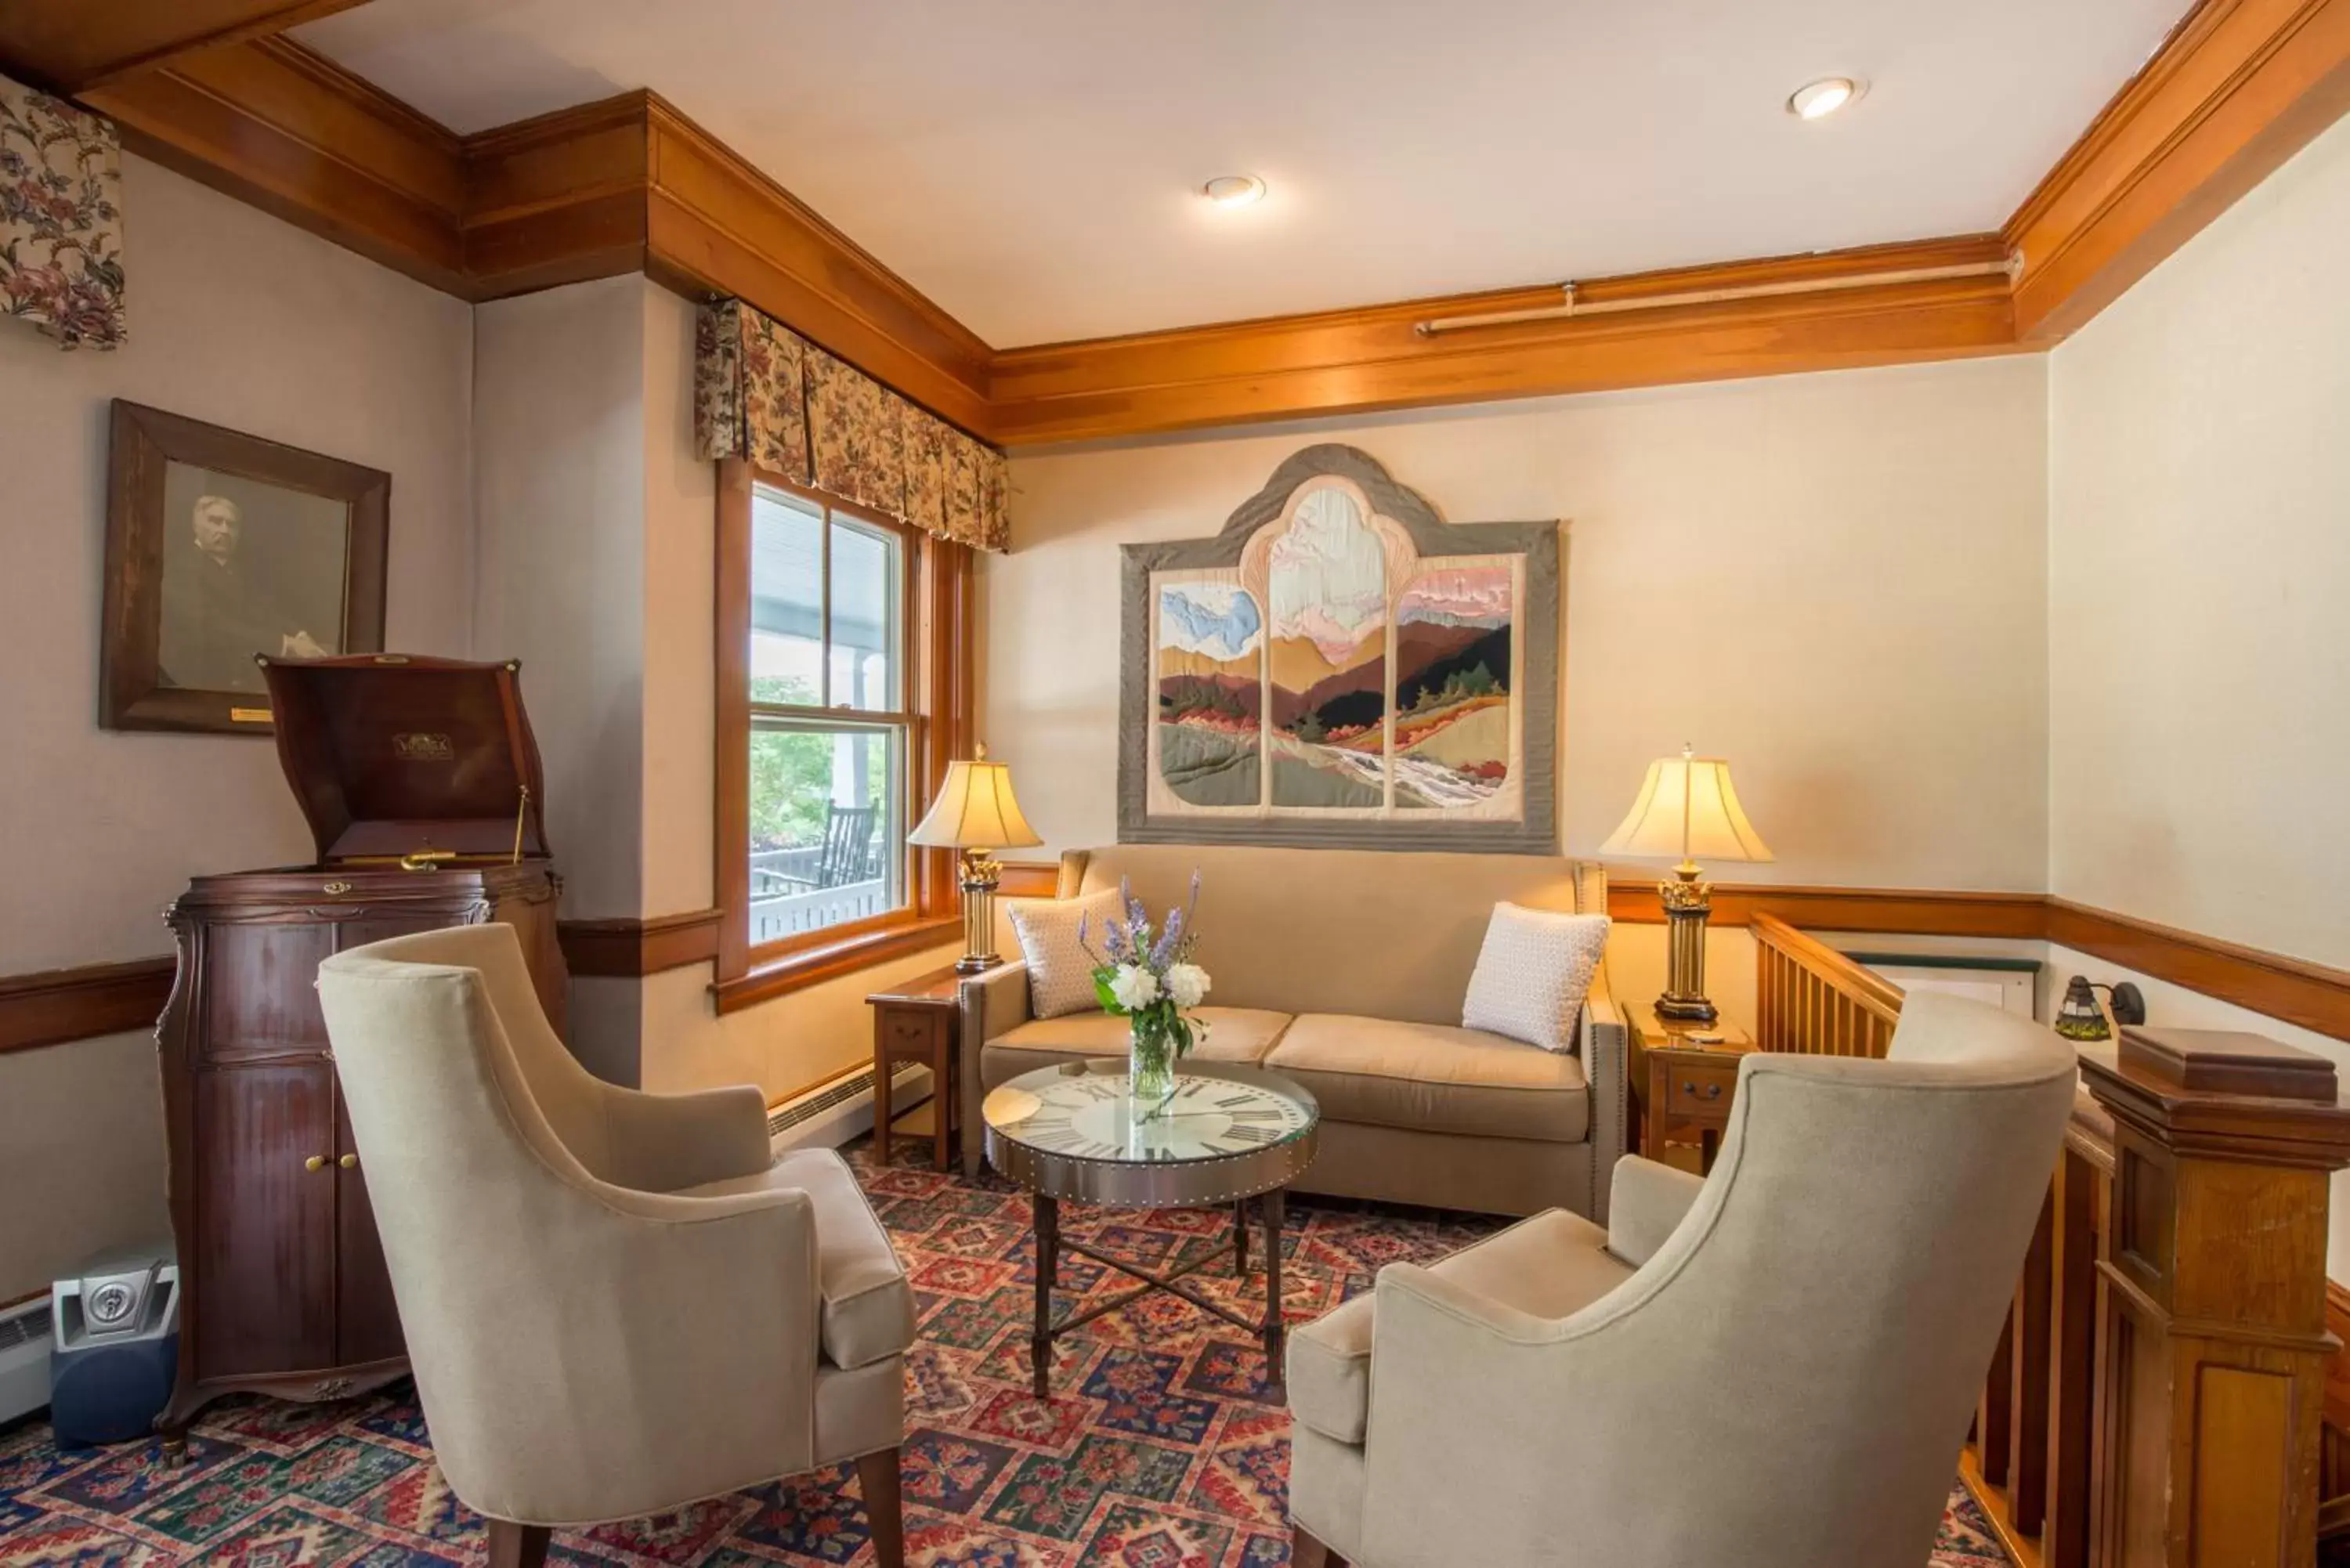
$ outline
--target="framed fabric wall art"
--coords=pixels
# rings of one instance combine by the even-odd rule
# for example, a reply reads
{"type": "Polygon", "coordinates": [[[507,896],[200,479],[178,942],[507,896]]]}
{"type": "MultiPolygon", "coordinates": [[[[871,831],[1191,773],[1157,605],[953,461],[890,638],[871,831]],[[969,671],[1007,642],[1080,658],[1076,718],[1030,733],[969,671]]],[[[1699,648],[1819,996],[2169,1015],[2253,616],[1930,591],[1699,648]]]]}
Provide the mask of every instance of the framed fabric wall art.
{"type": "Polygon", "coordinates": [[[1295,453],[1211,539],[1124,546],[1119,812],[1121,841],[1554,853],[1560,543],[1556,523],[1451,524],[1361,450],[1325,443],[1295,453]]]}

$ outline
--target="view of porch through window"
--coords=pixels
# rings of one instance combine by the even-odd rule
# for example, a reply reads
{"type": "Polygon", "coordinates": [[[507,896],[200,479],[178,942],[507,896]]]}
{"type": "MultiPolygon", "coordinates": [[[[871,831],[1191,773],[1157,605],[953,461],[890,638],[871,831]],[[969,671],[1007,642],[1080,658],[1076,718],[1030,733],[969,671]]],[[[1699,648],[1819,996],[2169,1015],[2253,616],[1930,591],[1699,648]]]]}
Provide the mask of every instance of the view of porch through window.
{"type": "Polygon", "coordinates": [[[905,696],[906,546],[899,533],[793,493],[761,485],[754,495],[749,755],[750,945],[754,947],[897,910],[907,901],[905,846],[909,714],[905,696]]]}

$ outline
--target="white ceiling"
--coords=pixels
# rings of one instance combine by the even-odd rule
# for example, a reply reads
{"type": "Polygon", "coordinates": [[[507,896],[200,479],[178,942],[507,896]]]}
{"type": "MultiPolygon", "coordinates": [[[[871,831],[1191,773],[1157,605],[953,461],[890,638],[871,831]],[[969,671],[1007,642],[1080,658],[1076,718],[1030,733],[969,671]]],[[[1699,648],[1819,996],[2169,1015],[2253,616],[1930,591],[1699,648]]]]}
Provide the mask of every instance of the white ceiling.
{"type": "Polygon", "coordinates": [[[299,28],[300,39],[458,131],[472,131],[648,85],[762,168],[992,344],[1003,347],[1997,227],[2178,17],[2182,0],[378,0],[299,28]],[[1795,87],[1828,73],[1867,78],[1868,96],[1835,118],[1805,125],[1782,108],[1795,87]],[[1219,211],[1191,193],[1211,175],[1261,174],[1272,194],[1251,209],[1219,211]]]}

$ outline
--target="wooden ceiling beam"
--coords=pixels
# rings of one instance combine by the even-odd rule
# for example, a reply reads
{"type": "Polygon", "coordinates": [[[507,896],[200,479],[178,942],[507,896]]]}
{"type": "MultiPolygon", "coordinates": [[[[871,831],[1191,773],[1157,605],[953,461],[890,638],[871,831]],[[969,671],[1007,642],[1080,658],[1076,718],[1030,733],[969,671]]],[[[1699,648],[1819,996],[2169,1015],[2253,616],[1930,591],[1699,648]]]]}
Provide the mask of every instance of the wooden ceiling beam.
{"type": "Polygon", "coordinates": [[[2021,255],[2014,298],[2019,336],[2032,347],[2047,347],[2079,327],[2350,109],[2350,0],[2201,0],[2008,221],[2003,235],[2021,255]]]}
{"type": "Polygon", "coordinates": [[[66,96],[76,96],[175,62],[197,52],[258,39],[356,5],[363,0],[10,0],[0,7],[0,67],[16,78],[66,96]]]}

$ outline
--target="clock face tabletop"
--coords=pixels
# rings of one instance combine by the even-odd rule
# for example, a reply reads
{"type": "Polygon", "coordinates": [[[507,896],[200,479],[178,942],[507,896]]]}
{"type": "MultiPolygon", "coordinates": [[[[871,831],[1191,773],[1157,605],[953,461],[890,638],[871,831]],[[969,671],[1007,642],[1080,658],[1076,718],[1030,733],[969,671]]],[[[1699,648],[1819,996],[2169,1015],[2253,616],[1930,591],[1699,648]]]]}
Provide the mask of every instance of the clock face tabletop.
{"type": "Polygon", "coordinates": [[[1305,1087],[1269,1071],[1230,1064],[1179,1063],[1173,1096],[1155,1117],[1139,1117],[1122,1059],[1105,1059],[1033,1070],[990,1091],[982,1107],[989,1161],[1011,1179],[1045,1195],[1124,1206],[1168,1206],[1229,1201],[1284,1185],[1312,1162],[1319,1117],[1319,1105],[1305,1087]]]}

